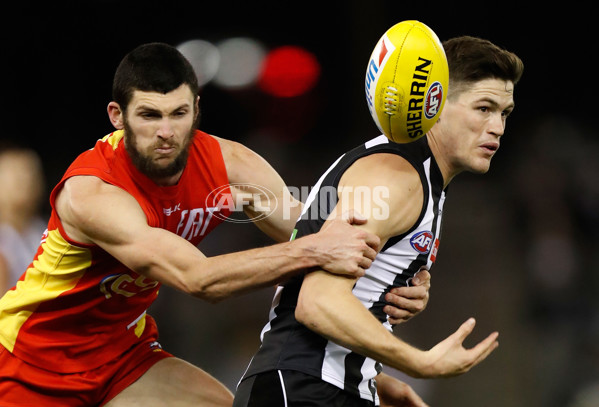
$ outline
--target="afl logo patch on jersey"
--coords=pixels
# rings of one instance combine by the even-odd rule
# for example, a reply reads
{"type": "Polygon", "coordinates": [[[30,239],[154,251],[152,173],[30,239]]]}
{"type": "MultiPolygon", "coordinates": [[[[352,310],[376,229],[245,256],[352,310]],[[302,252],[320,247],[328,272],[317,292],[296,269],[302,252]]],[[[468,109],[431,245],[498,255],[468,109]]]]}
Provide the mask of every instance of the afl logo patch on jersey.
{"type": "Polygon", "coordinates": [[[415,250],[421,254],[427,254],[431,249],[432,244],[434,239],[434,235],[429,231],[422,231],[414,234],[410,239],[410,244],[415,250]]]}

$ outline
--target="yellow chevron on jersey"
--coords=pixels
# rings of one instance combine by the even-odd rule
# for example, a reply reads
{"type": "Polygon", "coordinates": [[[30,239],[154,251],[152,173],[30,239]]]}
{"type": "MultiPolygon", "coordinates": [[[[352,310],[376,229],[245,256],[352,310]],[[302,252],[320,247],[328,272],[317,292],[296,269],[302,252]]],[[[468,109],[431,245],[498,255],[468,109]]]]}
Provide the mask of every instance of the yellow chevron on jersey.
{"type": "Polygon", "coordinates": [[[122,130],[118,130],[105,136],[101,139],[101,141],[106,142],[112,146],[113,150],[117,150],[116,149],[120,141],[123,137],[124,135],[124,131],[122,130]]]}
{"type": "Polygon", "coordinates": [[[91,255],[88,249],[73,246],[64,240],[58,230],[51,230],[41,245],[43,250],[26,272],[23,279],[17,282],[16,289],[8,291],[0,300],[0,343],[12,352],[20,329],[27,320],[40,304],[58,297],[63,293],[72,289],[77,283],[91,264],[91,255]]]}

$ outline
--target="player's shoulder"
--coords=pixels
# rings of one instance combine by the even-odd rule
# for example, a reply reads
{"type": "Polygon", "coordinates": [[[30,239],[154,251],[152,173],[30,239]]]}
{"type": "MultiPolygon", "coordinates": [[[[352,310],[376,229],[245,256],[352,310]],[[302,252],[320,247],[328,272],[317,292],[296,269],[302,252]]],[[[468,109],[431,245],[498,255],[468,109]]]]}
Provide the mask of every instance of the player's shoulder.
{"type": "Polygon", "coordinates": [[[63,190],[83,195],[90,193],[103,193],[107,187],[109,191],[113,188],[120,189],[104,181],[99,177],[95,175],[90,175],[82,174],[80,175],[74,175],[65,180],[63,190]]]}
{"type": "Polygon", "coordinates": [[[406,158],[391,152],[378,152],[362,157],[357,160],[345,171],[340,180],[339,186],[344,190],[348,188],[362,194],[370,192],[371,197],[377,197],[379,203],[384,205],[386,216],[380,223],[382,228],[379,235],[381,238],[393,236],[404,232],[410,228],[418,218],[424,197],[424,188],[420,174],[411,162],[406,158]]]}
{"type": "Polygon", "coordinates": [[[213,135],[210,135],[213,139],[217,141],[221,149],[222,154],[225,161],[226,162],[236,159],[242,158],[249,154],[251,150],[242,144],[238,142],[213,135]]]}
{"type": "Polygon", "coordinates": [[[266,170],[272,170],[264,158],[250,148],[239,142],[214,136],[220,145],[222,155],[229,178],[231,182],[242,179],[246,179],[250,175],[254,174],[257,175],[266,170]]]}
{"type": "Polygon", "coordinates": [[[420,214],[424,197],[424,188],[418,171],[405,157],[389,152],[378,152],[363,157],[355,161],[344,173],[339,181],[340,200],[347,199],[354,205],[361,205],[358,211],[368,218],[367,229],[380,237],[383,242],[392,237],[404,233],[412,227],[417,220],[420,214]]]}
{"type": "Polygon", "coordinates": [[[65,180],[60,191],[57,192],[56,200],[57,204],[61,202],[68,207],[77,208],[93,207],[93,203],[118,199],[118,197],[127,197],[132,196],[127,192],[119,187],[109,183],[94,175],[75,175],[65,180]]]}
{"type": "Polygon", "coordinates": [[[93,230],[100,222],[109,223],[113,215],[117,215],[125,217],[132,218],[131,207],[136,211],[140,208],[133,196],[121,188],[108,183],[93,175],[76,175],[65,180],[61,188],[56,194],[53,204],[53,208],[58,216],[68,236],[78,242],[90,244],[89,234],[82,232],[93,230]]]}
{"type": "Polygon", "coordinates": [[[421,184],[419,173],[411,161],[403,156],[389,152],[379,152],[360,157],[345,172],[342,178],[346,180],[353,179],[359,180],[361,184],[383,184],[393,188],[401,184],[407,184],[417,186],[421,184]]]}

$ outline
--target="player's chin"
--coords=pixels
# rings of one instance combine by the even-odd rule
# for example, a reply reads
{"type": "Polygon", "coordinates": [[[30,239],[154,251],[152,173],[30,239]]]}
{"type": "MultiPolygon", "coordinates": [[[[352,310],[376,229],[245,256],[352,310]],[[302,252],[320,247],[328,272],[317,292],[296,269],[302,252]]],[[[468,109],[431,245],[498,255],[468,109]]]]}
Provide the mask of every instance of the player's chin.
{"type": "Polygon", "coordinates": [[[474,171],[472,172],[479,174],[485,174],[489,171],[490,167],[490,159],[489,162],[486,163],[486,165],[482,165],[475,167],[474,171]]]}
{"type": "Polygon", "coordinates": [[[471,172],[477,174],[485,174],[490,170],[491,162],[491,158],[480,158],[482,159],[478,159],[473,162],[471,162],[469,168],[469,172],[471,172]]]}

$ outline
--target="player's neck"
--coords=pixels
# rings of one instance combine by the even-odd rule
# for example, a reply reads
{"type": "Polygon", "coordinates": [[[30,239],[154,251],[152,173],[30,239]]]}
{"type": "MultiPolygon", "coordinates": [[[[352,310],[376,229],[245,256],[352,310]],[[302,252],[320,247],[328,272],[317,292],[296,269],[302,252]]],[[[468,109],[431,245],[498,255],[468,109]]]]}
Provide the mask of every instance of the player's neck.
{"type": "Polygon", "coordinates": [[[444,150],[443,144],[438,142],[436,138],[433,136],[432,131],[427,134],[427,141],[430,149],[440,170],[443,177],[443,188],[446,188],[455,176],[461,172],[452,165],[449,154],[444,150]]]}
{"type": "Polygon", "coordinates": [[[179,181],[183,173],[183,169],[176,174],[171,176],[161,177],[149,177],[155,184],[161,187],[172,186],[176,185],[179,181]]]}

